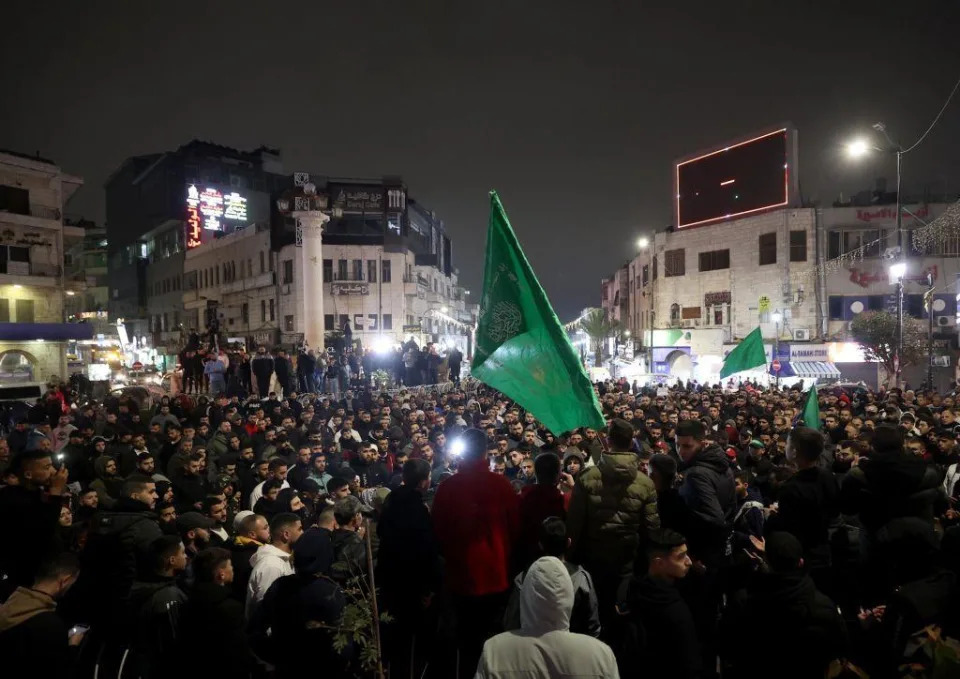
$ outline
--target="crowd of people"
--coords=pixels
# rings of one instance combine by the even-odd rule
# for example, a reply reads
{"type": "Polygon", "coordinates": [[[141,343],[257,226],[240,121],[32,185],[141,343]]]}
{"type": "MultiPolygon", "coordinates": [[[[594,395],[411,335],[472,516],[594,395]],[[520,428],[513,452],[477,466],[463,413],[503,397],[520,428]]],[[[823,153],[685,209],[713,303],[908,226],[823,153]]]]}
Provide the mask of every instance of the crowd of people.
{"type": "Polygon", "coordinates": [[[960,636],[959,403],[931,392],[824,389],[819,395],[820,422],[802,421],[804,392],[743,385],[735,389],[694,385],[642,390],[622,381],[596,385],[607,427],[553,433],[505,396],[484,387],[382,391],[367,385],[326,394],[270,389],[269,380],[256,397],[231,394],[165,397],[146,413],[127,397],[77,404],[57,385],[0,442],[0,511],[7,533],[0,546],[0,650],[7,664],[35,676],[204,677],[386,676],[397,677],[662,677],[752,679],[756,677],[929,676],[943,671],[960,636]]]}
{"type": "Polygon", "coordinates": [[[449,381],[459,385],[464,354],[455,346],[442,349],[430,341],[421,348],[412,338],[402,345],[380,352],[344,344],[321,353],[304,346],[290,354],[281,347],[269,352],[262,344],[251,356],[243,347],[201,342],[194,332],[184,349],[178,354],[176,367],[172,374],[171,394],[214,395],[224,393],[244,398],[250,394],[265,397],[271,392],[327,393],[337,398],[349,389],[365,386],[377,386],[376,374],[382,374],[382,386],[411,386],[434,385],[449,381]]]}

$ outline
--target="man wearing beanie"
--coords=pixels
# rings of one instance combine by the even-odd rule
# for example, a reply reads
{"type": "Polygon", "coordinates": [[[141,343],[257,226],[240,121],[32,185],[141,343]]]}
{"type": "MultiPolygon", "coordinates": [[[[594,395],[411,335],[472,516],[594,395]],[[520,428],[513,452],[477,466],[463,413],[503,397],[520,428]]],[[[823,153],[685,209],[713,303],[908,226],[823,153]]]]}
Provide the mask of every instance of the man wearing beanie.
{"type": "Polygon", "coordinates": [[[445,560],[444,580],[453,599],[456,621],[460,677],[473,677],[484,641],[497,631],[496,626],[504,608],[511,583],[510,574],[512,547],[518,537],[519,525],[517,497],[507,479],[490,471],[486,457],[486,435],[482,430],[471,428],[449,443],[448,450],[458,457],[458,473],[438,486],[433,504],[432,515],[436,535],[445,560]]]}
{"type": "Polygon", "coordinates": [[[576,479],[567,518],[568,532],[571,539],[571,560],[582,565],[593,577],[596,586],[602,628],[612,631],[617,587],[622,578],[631,575],[638,548],[647,532],[660,527],[655,486],[652,480],[639,470],[638,457],[633,450],[633,426],[620,417],[610,422],[608,438],[612,450],[603,453],[596,466],[585,469],[576,479]]]}

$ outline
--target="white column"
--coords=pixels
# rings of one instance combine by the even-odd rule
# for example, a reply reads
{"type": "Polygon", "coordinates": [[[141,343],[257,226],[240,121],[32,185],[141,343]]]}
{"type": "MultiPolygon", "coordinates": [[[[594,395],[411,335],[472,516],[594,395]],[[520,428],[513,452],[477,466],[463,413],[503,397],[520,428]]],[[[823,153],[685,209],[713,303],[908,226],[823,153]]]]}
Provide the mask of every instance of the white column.
{"type": "Polygon", "coordinates": [[[302,273],[303,325],[305,342],[312,349],[319,351],[324,350],[324,316],[323,303],[324,295],[322,241],[323,226],[331,217],[319,211],[297,211],[293,213],[298,222],[302,242],[300,267],[302,273]]]}

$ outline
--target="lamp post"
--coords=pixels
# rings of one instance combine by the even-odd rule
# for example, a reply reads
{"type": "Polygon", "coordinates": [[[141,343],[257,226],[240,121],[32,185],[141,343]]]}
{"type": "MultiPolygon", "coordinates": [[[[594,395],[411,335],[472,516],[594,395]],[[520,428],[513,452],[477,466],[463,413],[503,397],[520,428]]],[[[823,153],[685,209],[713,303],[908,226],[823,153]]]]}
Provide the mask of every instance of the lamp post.
{"type": "MultiPolygon", "coordinates": [[[[649,318],[645,320],[644,326],[641,331],[649,326],[649,341],[646,342],[646,372],[652,372],[652,354],[653,334],[654,300],[653,289],[652,270],[649,270],[650,276],[647,281],[650,285],[650,291],[649,318]]],[[[636,245],[639,252],[642,253],[648,250],[650,243],[649,237],[642,236],[637,239],[636,245]]],[[[641,288],[642,284],[643,269],[641,264],[641,288]]],[[[640,339],[643,340],[643,335],[640,339]]]]}
{"type": "Polygon", "coordinates": [[[927,390],[933,390],[933,326],[934,304],[933,296],[934,286],[934,280],[933,273],[928,271],[926,275],[927,290],[925,294],[926,307],[928,319],[927,358],[927,390]]]}
{"type": "Polygon", "coordinates": [[[857,139],[847,145],[848,155],[853,158],[860,158],[871,152],[890,153],[894,154],[896,159],[896,222],[897,244],[896,262],[890,266],[890,278],[897,281],[897,344],[895,358],[895,385],[900,386],[902,368],[903,332],[903,278],[906,271],[906,254],[903,243],[901,190],[902,176],[902,156],[905,152],[903,148],[890,137],[883,122],[877,122],[872,126],[874,130],[882,134],[888,144],[886,148],[879,147],[864,139],[857,139]]]}
{"type": "MultiPolygon", "coordinates": [[[[775,310],[772,315],[775,325],[775,341],[773,353],[773,361],[779,361],[779,348],[780,326],[783,316],[780,310],[775,310]]],[[[777,389],[779,390],[779,370],[777,370],[775,376],[775,384],[777,389]]]]}

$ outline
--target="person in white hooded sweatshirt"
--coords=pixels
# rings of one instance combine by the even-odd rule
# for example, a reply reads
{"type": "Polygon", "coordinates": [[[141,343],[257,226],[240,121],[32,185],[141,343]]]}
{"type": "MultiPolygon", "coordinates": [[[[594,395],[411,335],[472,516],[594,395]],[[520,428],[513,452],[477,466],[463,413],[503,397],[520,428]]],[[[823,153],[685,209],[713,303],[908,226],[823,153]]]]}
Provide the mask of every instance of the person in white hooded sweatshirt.
{"type": "Polygon", "coordinates": [[[271,543],[260,546],[249,559],[252,568],[246,594],[245,617],[249,622],[255,610],[272,584],[281,577],[293,574],[292,555],[293,546],[303,533],[301,518],[294,513],[281,513],[274,517],[270,524],[271,543]]]}
{"type": "Polygon", "coordinates": [[[557,677],[568,679],[619,679],[618,668],[613,652],[606,644],[586,635],[569,632],[569,623],[574,601],[574,590],[568,570],[557,557],[542,557],[532,564],[526,575],[520,597],[520,613],[521,629],[498,634],[486,641],[474,679],[551,679],[557,677]]]}

